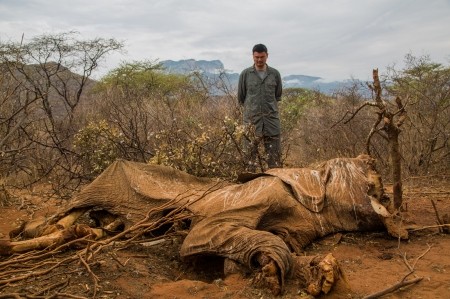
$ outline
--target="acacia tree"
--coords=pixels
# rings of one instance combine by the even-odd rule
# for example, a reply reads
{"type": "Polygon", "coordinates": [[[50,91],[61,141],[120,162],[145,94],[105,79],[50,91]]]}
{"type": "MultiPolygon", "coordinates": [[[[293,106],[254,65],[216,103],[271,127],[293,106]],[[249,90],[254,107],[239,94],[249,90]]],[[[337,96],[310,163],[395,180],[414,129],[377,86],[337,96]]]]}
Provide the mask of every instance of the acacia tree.
{"type": "Polygon", "coordinates": [[[85,91],[92,86],[93,82],[90,78],[95,70],[106,55],[123,47],[122,43],[112,39],[97,38],[90,40],[81,40],[75,32],[54,34],[47,34],[35,37],[28,41],[23,39],[19,42],[12,41],[0,43],[0,63],[6,84],[2,84],[2,90],[14,90],[6,97],[2,99],[9,103],[9,111],[2,111],[3,126],[8,126],[7,130],[10,134],[1,143],[3,151],[11,151],[20,145],[12,143],[13,134],[21,134],[21,140],[28,140],[27,150],[33,149],[33,154],[24,155],[10,162],[14,164],[24,160],[23,165],[28,165],[28,174],[32,174],[37,179],[57,168],[67,171],[72,171],[72,152],[70,148],[71,139],[78,128],[75,116],[78,107],[83,100],[85,91]]]}
{"type": "Polygon", "coordinates": [[[175,74],[164,73],[160,64],[149,61],[135,61],[133,62],[125,62],[105,76],[96,88],[96,95],[99,101],[98,117],[105,119],[116,127],[124,137],[125,142],[121,144],[123,157],[131,160],[145,162],[152,156],[152,151],[151,137],[154,132],[170,128],[178,117],[177,113],[184,98],[189,98],[189,102],[194,105],[196,101],[203,96],[194,86],[187,76],[175,74]]]}

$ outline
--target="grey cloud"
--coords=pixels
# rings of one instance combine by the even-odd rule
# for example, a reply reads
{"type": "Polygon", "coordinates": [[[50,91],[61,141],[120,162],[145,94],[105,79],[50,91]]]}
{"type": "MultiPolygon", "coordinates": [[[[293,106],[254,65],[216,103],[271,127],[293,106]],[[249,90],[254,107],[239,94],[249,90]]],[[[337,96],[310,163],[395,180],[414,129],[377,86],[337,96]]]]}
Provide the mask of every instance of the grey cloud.
{"type": "Polygon", "coordinates": [[[450,11],[450,2],[443,0],[420,1],[416,0],[382,0],[374,1],[340,0],[317,1],[309,0],[230,0],[226,1],[206,0],[130,0],[80,0],[76,1],[48,0],[0,0],[0,39],[19,38],[23,32],[29,37],[54,30],[59,31],[78,30],[83,37],[90,38],[94,36],[113,37],[126,42],[127,56],[115,56],[108,60],[113,68],[119,59],[133,60],[150,59],[221,59],[227,69],[238,72],[252,63],[250,50],[254,43],[265,42],[269,48],[269,62],[285,74],[301,74],[340,79],[352,76],[365,78],[373,65],[382,68],[400,60],[408,53],[427,54],[439,62],[448,62],[449,50],[450,22],[448,18],[450,11]]]}

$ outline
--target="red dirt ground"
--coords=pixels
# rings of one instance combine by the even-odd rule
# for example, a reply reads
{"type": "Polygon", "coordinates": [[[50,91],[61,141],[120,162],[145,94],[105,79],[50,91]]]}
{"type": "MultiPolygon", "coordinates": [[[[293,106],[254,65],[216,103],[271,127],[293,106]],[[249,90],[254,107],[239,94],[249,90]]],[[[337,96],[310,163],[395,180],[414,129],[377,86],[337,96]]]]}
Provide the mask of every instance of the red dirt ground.
{"type": "MultiPolygon", "coordinates": [[[[400,241],[389,237],[385,232],[367,233],[348,233],[338,234],[318,241],[305,249],[306,256],[332,252],[340,264],[346,279],[341,279],[328,295],[319,298],[361,298],[387,288],[402,280],[410,271],[408,265],[415,270],[407,279],[422,277],[421,281],[386,295],[382,298],[450,298],[450,235],[439,232],[437,227],[427,228],[423,227],[436,225],[436,214],[431,201],[435,203],[439,215],[450,214],[450,183],[448,179],[434,181],[430,178],[416,178],[405,182],[404,195],[407,211],[404,216],[406,222],[415,224],[421,229],[410,232],[410,240],[400,241]]],[[[97,256],[96,265],[90,268],[96,276],[98,289],[96,298],[263,298],[274,298],[269,292],[252,287],[251,278],[234,275],[224,278],[219,264],[212,260],[199,261],[195,265],[180,261],[178,251],[181,242],[180,238],[172,237],[157,244],[138,245],[122,250],[105,252],[97,256]]],[[[10,294],[17,294],[18,298],[93,298],[94,280],[80,263],[75,263],[64,269],[57,269],[46,275],[31,277],[24,281],[1,284],[2,274],[0,274],[0,298],[13,298],[10,294]],[[52,286],[63,281],[68,282],[58,288],[52,286]],[[25,294],[41,294],[32,297],[25,294]]],[[[36,192],[14,197],[0,205],[0,239],[7,239],[9,231],[16,226],[19,219],[26,220],[42,215],[50,215],[61,202],[57,200],[44,200],[45,194],[36,192]]],[[[275,298],[308,298],[294,282],[288,281],[284,294],[275,298]]],[[[7,259],[0,256],[0,265],[7,259]]],[[[70,251],[61,254],[67,256],[74,253],[70,251]]]]}

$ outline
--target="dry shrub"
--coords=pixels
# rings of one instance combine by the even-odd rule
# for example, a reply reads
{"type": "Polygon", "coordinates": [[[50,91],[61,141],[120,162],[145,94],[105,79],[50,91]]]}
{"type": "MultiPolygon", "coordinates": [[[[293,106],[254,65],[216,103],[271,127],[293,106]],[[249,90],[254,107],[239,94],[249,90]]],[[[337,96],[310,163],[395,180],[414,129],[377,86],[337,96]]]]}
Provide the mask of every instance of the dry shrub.
{"type": "Polygon", "coordinates": [[[213,125],[205,125],[198,121],[177,121],[170,130],[161,130],[154,135],[156,147],[155,152],[155,156],[150,159],[149,163],[168,165],[198,176],[233,178],[241,171],[245,168],[244,152],[241,149],[242,140],[246,128],[237,121],[226,116],[221,120],[217,120],[217,124],[213,125]]]}
{"type": "Polygon", "coordinates": [[[364,151],[365,141],[371,125],[370,120],[374,118],[369,114],[361,114],[354,118],[350,124],[344,124],[341,120],[348,110],[354,105],[358,104],[362,101],[363,97],[359,92],[359,86],[355,85],[339,91],[333,96],[326,95],[317,91],[304,91],[294,97],[284,97],[281,105],[282,113],[283,129],[290,128],[284,135],[285,141],[290,146],[290,150],[288,160],[288,165],[293,166],[305,166],[316,162],[338,157],[355,157],[364,151]]]}
{"type": "Polygon", "coordinates": [[[115,145],[123,143],[122,135],[117,129],[112,127],[104,120],[101,120],[97,122],[91,122],[85,127],[80,130],[74,137],[73,148],[82,158],[80,161],[80,172],[89,179],[93,179],[101,173],[102,171],[119,157],[118,147],[115,145]]]}
{"type": "Polygon", "coordinates": [[[392,68],[386,77],[391,83],[388,87],[391,94],[407,99],[405,103],[408,118],[402,128],[400,139],[404,170],[411,175],[425,175],[445,173],[450,173],[450,67],[432,62],[428,56],[415,57],[411,55],[406,55],[405,60],[406,67],[400,71],[392,68]]]}
{"type": "MultiPolygon", "coordinates": [[[[236,99],[232,96],[211,94],[204,88],[205,82],[199,82],[196,76],[193,81],[189,77],[162,73],[158,67],[147,63],[126,64],[111,74],[98,88],[95,111],[90,111],[89,117],[92,121],[105,120],[110,131],[117,132],[120,141],[111,138],[107,139],[114,147],[113,151],[117,158],[168,165],[198,176],[233,177],[246,164],[241,147],[244,129],[240,124],[240,115],[236,99]]],[[[84,155],[83,164],[92,164],[92,155],[82,154],[91,152],[87,141],[82,144],[78,144],[75,150],[80,155],[84,155]]],[[[101,161],[95,163],[105,166],[111,162],[106,156],[99,157],[101,161]]]]}

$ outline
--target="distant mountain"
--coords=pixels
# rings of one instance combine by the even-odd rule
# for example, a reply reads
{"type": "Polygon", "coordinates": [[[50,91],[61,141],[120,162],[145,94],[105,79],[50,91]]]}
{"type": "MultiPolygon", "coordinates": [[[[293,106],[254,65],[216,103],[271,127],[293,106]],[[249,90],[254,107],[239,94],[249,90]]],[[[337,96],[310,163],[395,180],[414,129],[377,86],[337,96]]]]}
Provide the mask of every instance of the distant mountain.
{"type": "MultiPolygon", "coordinates": [[[[43,109],[36,109],[34,112],[38,115],[44,115],[44,112],[51,113],[52,117],[58,120],[63,119],[77,107],[89,107],[89,93],[97,83],[96,81],[73,72],[68,68],[56,62],[50,61],[43,64],[31,64],[25,65],[16,64],[14,69],[10,72],[5,64],[0,64],[0,71],[7,76],[12,75],[18,83],[17,87],[24,88],[23,90],[39,90],[36,95],[42,95],[41,101],[43,109]]],[[[4,80],[4,82],[0,82],[0,87],[12,90],[8,80],[4,80]]]]}
{"type": "Polygon", "coordinates": [[[299,87],[304,88],[318,90],[324,93],[331,93],[351,83],[350,80],[342,81],[332,81],[328,82],[323,79],[324,78],[311,76],[301,75],[289,75],[283,77],[283,84],[285,88],[290,88],[288,87],[297,88],[299,87]]]}
{"type": "MultiPolygon", "coordinates": [[[[213,79],[221,74],[225,74],[229,83],[233,87],[237,87],[239,77],[239,73],[228,72],[220,60],[210,60],[212,61],[202,60],[188,59],[186,60],[181,60],[177,61],[169,60],[162,61],[161,63],[167,72],[172,73],[187,74],[195,71],[203,74],[206,78],[213,79]]],[[[350,80],[344,81],[337,81],[327,82],[320,77],[309,76],[305,75],[289,75],[282,77],[284,88],[304,88],[318,90],[324,93],[331,93],[344,86],[349,84],[350,80]]]]}
{"type": "Polygon", "coordinates": [[[165,68],[168,72],[179,73],[186,73],[194,71],[200,71],[208,73],[217,73],[224,70],[224,64],[219,60],[210,60],[212,61],[200,60],[189,59],[187,60],[178,60],[180,61],[166,60],[161,62],[165,68]]]}

